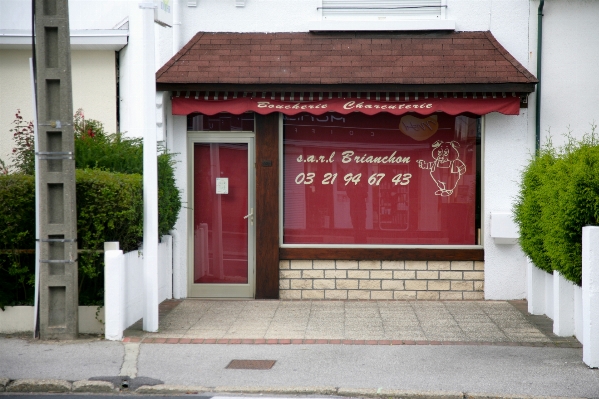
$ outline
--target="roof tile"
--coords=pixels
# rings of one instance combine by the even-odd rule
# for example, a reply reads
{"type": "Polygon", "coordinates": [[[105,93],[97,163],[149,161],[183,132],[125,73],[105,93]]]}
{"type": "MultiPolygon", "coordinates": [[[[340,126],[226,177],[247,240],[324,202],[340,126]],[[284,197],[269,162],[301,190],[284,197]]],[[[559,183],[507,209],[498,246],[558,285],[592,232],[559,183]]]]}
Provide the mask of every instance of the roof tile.
{"type": "Polygon", "coordinates": [[[336,33],[324,34],[302,33],[213,33],[199,32],[156,73],[157,83],[225,83],[248,84],[278,83],[289,84],[429,84],[536,83],[536,78],[528,71],[488,32],[469,32],[409,34],[401,33],[336,33]]]}

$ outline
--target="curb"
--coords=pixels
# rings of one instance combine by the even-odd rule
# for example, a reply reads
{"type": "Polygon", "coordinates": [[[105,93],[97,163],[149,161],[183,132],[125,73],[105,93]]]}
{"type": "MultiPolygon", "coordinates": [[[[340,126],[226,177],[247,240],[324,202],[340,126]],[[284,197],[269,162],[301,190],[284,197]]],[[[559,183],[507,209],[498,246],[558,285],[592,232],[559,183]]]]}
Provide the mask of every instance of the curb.
{"type": "Polygon", "coordinates": [[[85,393],[113,393],[117,391],[112,383],[101,381],[94,381],[84,380],[72,382],[64,380],[54,379],[23,379],[11,380],[3,378],[0,381],[0,392],[19,392],[23,393],[27,392],[44,393],[66,393],[70,392],[85,393]]]}
{"type": "Polygon", "coordinates": [[[446,346],[497,346],[530,347],[569,348],[582,348],[582,344],[575,339],[559,340],[553,340],[541,342],[485,341],[441,341],[419,340],[365,340],[343,339],[257,339],[223,338],[163,338],[141,337],[124,337],[122,343],[153,344],[203,344],[238,345],[242,344],[253,345],[305,345],[324,344],[347,345],[376,345],[389,346],[412,345],[422,346],[423,345],[446,346]]]}
{"type": "MultiPolygon", "coordinates": [[[[177,395],[207,393],[230,394],[312,395],[360,398],[411,399],[582,399],[584,398],[517,395],[485,394],[447,391],[421,391],[366,388],[320,387],[269,387],[229,386],[209,387],[160,384],[151,386],[144,385],[129,393],[152,395],[177,395]]],[[[83,393],[114,393],[123,391],[110,382],[83,380],[73,382],[56,379],[22,379],[12,380],[5,378],[0,378],[0,392],[7,392],[64,393],[72,392],[83,393]]]]}
{"type": "Polygon", "coordinates": [[[72,383],[64,380],[52,379],[43,379],[39,380],[35,379],[22,379],[18,380],[12,381],[4,387],[6,392],[38,392],[61,393],[70,392],[72,388],[72,383]]]}

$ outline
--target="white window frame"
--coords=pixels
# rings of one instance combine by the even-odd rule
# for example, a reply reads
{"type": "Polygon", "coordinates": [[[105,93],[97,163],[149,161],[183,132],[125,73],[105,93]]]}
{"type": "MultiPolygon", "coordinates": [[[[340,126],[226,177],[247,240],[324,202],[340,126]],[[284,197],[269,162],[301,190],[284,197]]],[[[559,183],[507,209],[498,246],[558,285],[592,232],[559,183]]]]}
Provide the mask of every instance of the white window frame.
{"type": "Polygon", "coordinates": [[[319,20],[310,22],[309,27],[311,31],[403,31],[426,30],[455,30],[455,21],[446,19],[447,0],[378,0],[374,1],[358,0],[319,0],[318,5],[319,20]],[[402,12],[398,10],[387,12],[383,9],[402,5],[401,3],[408,5],[423,6],[439,4],[440,12],[431,12],[428,16],[426,12],[410,11],[402,12]],[[322,8],[329,6],[337,6],[342,7],[347,4],[347,9],[338,12],[328,11],[322,8]],[[372,8],[373,7],[381,7],[380,11],[372,8]]]}

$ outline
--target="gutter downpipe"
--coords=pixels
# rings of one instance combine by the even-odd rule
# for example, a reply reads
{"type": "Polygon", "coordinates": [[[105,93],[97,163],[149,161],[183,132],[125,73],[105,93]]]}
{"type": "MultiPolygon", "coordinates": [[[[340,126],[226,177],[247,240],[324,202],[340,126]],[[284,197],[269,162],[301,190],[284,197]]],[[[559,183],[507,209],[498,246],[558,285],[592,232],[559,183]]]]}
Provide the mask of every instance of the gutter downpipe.
{"type": "Polygon", "coordinates": [[[544,0],[540,0],[540,3],[538,9],[538,23],[537,46],[537,77],[538,81],[536,91],[536,131],[535,140],[536,138],[535,147],[535,154],[538,155],[540,150],[540,131],[541,99],[541,81],[542,39],[542,20],[543,14],[544,0]]]}

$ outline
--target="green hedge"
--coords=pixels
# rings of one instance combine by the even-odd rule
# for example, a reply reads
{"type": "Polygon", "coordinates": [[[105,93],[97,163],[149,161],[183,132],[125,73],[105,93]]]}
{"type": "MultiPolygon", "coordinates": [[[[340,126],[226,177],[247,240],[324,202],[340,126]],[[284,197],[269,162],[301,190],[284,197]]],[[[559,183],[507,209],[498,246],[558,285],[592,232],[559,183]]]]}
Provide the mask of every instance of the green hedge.
{"type": "MultiPolygon", "coordinates": [[[[85,305],[94,305],[101,304],[103,300],[103,255],[95,251],[102,249],[104,241],[119,241],[122,249],[128,251],[136,249],[142,240],[143,226],[142,175],[113,173],[97,170],[76,170],[78,247],[87,251],[79,254],[79,303],[85,305]]],[[[0,206],[8,211],[0,213],[0,246],[4,253],[0,255],[0,306],[33,303],[34,268],[34,255],[15,250],[35,249],[35,189],[33,176],[15,174],[0,176],[0,206]]]]}
{"type": "Polygon", "coordinates": [[[35,242],[35,182],[33,176],[18,174],[14,175],[0,175],[0,236],[0,309],[7,305],[33,304],[34,270],[34,254],[14,252],[18,249],[33,249],[35,242]]]}
{"type": "MultiPolygon", "coordinates": [[[[94,120],[85,122],[94,124],[94,134],[92,138],[84,132],[77,133],[75,142],[76,168],[80,169],[89,168],[99,169],[128,174],[143,174],[143,148],[142,139],[136,138],[125,138],[121,133],[111,134],[104,133],[102,124],[94,120]]],[[[175,183],[174,174],[175,162],[173,158],[173,154],[161,151],[157,156],[159,201],[158,205],[159,221],[159,236],[167,235],[176,222],[181,206],[180,193],[175,183]]]]}
{"type": "Polygon", "coordinates": [[[580,285],[582,276],[582,226],[599,224],[599,143],[593,129],[591,134],[585,135],[582,140],[576,141],[570,137],[567,145],[560,149],[554,149],[550,143],[532,160],[523,173],[519,195],[514,207],[514,217],[520,228],[520,245],[536,266],[548,272],[556,270],[569,280],[580,285]]]}
{"type": "MultiPolygon", "coordinates": [[[[136,250],[142,241],[143,225],[142,177],[143,169],[143,148],[141,139],[125,138],[121,133],[107,134],[102,123],[92,119],[85,119],[82,110],[78,110],[73,119],[74,125],[77,203],[78,248],[87,250],[79,254],[79,300],[81,305],[94,305],[103,303],[103,256],[96,251],[102,249],[104,241],[119,241],[122,249],[126,251],[136,250]]],[[[34,182],[33,124],[23,120],[18,110],[11,131],[14,137],[13,167],[0,169],[0,261],[0,306],[33,303],[35,210],[34,182]],[[4,175],[13,171],[18,173],[4,175]]],[[[158,177],[158,220],[159,236],[166,235],[174,228],[181,206],[180,193],[175,184],[173,154],[162,151],[157,155],[158,177]]]]}

